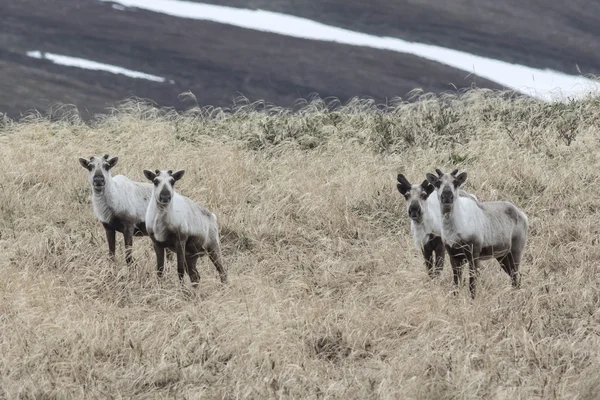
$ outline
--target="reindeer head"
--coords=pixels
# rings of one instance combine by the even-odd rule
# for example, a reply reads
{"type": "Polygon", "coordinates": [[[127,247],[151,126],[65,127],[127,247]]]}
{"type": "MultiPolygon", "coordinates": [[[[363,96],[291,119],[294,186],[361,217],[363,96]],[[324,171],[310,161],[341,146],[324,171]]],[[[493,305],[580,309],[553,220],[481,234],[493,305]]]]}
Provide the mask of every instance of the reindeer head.
{"type": "Polygon", "coordinates": [[[153,194],[155,200],[159,205],[166,206],[171,202],[174,191],[174,184],[183,177],[185,171],[181,170],[173,172],[172,170],[163,171],[157,170],[154,172],[148,170],[144,170],[143,173],[148,180],[152,181],[154,185],[153,194]]]}
{"type": "Polygon", "coordinates": [[[437,176],[430,173],[426,175],[429,182],[437,188],[439,200],[440,200],[441,211],[445,214],[450,213],[455,202],[458,197],[458,189],[467,180],[467,173],[463,172],[457,176],[458,169],[456,169],[450,173],[444,173],[440,170],[436,169],[437,176]]]}
{"type": "Polygon", "coordinates": [[[405,177],[400,173],[397,178],[398,182],[397,187],[398,191],[405,197],[406,201],[408,214],[411,219],[416,222],[420,222],[423,215],[427,210],[427,200],[430,194],[434,191],[434,187],[425,179],[420,185],[411,185],[405,177]]]}
{"type": "Polygon", "coordinates": [[[94,193],[102,194],[107,183],[111,178],[110,169],[115,166],[118,160],[118,157],[114,157],[110,159],[108,154],[106,154],[102,157],[91,156],[89,160],[84,158],[79,158],[79,161],[82,166],[88,170],[88,179],[94,193]]]}

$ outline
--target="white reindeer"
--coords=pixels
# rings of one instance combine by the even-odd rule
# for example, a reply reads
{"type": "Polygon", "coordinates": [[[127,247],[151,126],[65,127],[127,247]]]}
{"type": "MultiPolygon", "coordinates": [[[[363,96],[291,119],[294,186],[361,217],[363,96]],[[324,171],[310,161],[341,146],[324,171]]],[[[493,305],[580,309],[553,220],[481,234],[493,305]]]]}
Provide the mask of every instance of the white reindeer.
{"type": "Polygon", "coordinates": [[[88,179],[92,189],[92,201],[94,213],[105,229],[111,259],[115,260],[115,248],[116,232],[121,232],[124,238],[126,261],[129,265],[133,262],[132,253],[133,236],[143,236],[147,235],[145,220],[146,211],[152,191],[152,185],[144,183],[135,182],[122,175],[112,177],[110,171],[117,163],[118,157],[109,158],[108,153],[102,157],[91,156],[89,160],[82,158],[78,158],[81,165],[88,170],[88,179]]]}
{"type": "Polygon", "coordinates": [[[162,277],[164,266],[164,251],[166,247],[177,254],[177,264],[179,279],[183,280],[186,270],[194,287],[198,285],[199,275],[196,267],[197,259],[207,253],[218,272],[222,283],[227,283],[227,273],[223,266],[219,236],[219,229],[215,214],[184,196],[179,195],[174,189],[175,182],[181,179],[184,174],[184,169],[174,172],[170,170],[166,171],[156,170],[155,172],[144,170],[144,174],[154,185],[152,197],[146,212],[147,230],[153,242],[157,260],[157,268],[158,276],[162,277]]]}
{"type": "MultiPolygon", "coordinates": [[[[435,190],[434,186],[425,179],[420,185],[416,184],[411,185],[403,174],[399,174],[397,178],[398,182],[397,187],[398,191],[405,197],[408,215],[411,220],[411,232],[413,236],[415,247],[422,252],[428,274],[432,278],[439,276],[443,269],[445,255],[446,251],[442,238],[442,221],[439,201],[437,195],[431,195],[435,190]]],[[[477,201],[477,197],[459,188],[459,196],[469,197],[477,201]]]]}
{"type": "Polygon", "coordinates": [[[466,180],[467,176],[466,172],[456,175],[459,170],[455,170],[450,173],[444,173],[436,169],[438,176],[428,173],[427,178],[437,189],[442,217],[442,239],[448,252],[453,270],[454,282],[456,288],[462,279],[462,266],[467,260],[470,266],[469,285],[471,296],[475,298],[475,289],[480,260],[496,258],[504,270],[510,277],[514,288],[520,288],[520,275],[519,268],[527,238],[528,220],[526,214],[510,202],[502,201],[479,202],[467,197],[456,196],[458,189],[466,180]]]}
{"type": "Polygon", "coordinates": [[[445,253],[445,248],[441,236],[441,216],[439,202],[437,196],[430,196],[435,189],[426,179],[419,185],[417,184],[411,185],[403,174],[399,174],[397,178],[398,182],[397,187],[398,191],[405,197],[407,206],[408,215],[411,220],[411,231],[414,241],[415,247],[422,252],[428,274],[432,278],[439,276],[443,268],[445,253]]]}

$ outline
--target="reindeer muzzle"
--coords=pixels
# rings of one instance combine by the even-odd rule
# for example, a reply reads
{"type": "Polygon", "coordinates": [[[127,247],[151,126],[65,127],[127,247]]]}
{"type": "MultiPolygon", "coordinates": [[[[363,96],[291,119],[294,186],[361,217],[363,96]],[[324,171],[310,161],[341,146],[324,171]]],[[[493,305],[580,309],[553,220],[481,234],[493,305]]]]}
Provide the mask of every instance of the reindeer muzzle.
{"type": "Polygon", "coordinates": [[[454,200],[454,196],[452,192],[448,191],[443,191],[441,194],[440,199],[440,203],[443,205],[450,205],[452,204],[454,200]]]}
{"type": "Polygon", "coordinates": [[[410,206],[408,210],[409,217],[413,220],[416,221],[420,220],[420,219],[422,215],[421,208],[418,206],[410,206]]]}
{"type": "Polygon", "coordinates": [[[92,185],[94,190],[97,192],[101,192],[103,189],[105,185],[105,180],[103,176],[95,176],[92,181],[92,185]]]}

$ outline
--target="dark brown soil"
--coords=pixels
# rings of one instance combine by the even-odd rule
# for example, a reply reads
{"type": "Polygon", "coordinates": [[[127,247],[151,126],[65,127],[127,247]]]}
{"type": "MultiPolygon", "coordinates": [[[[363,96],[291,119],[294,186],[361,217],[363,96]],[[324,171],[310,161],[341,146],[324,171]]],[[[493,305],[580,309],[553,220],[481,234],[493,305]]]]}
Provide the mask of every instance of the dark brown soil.
{"type": "Polygon", "coordinates": [[[549,68],[572,74],[578,74],[577,65],[584,74],[600,74],[600,3],[588,0],[559,1],[555,0],[454,0],[450,1],[440,0],[417,1],[411,0],[227,0],[200,0],[209,3],[248,8],[257,8],[290,14],[311,19],[357,31],[383,36],[391,36],[419,42],[433,44],[484,56],[539,68],[549,68]]]}
{"type": "Polygon", "coordinates": [[[405,97],[409,91],[419,87],[427,92],[452,91],[475,84],[480,87],[501,88],[497,84],[435,62],[404,54],[360,47],[292,38],[215,23],[173,17],[141,10],[116,11],[110,4],[91,0],[5,0],[0,3],[0,71],[2,78],[0,94],[0,111],[15,117],[31,108],[44,110],[52,103],[58,102],[75,104],[85,117],[104,110],[106,106],[133,95],[151,99],[160,105],[184,108],[177,95],[190,90],[202,105],[230,106],[234,98],[243,94],[252,101],[261,99],[283,106],[293,106],[297,100],[317,93],[322,97],[338,97],[343,103],[354,96],[369,97],[381,103],[398,96],[405,97]],[[47,60],[37,60],[24,55],[31,49],[84,58],[165,77],[175,84],[153,82],[109,73],[56,65],[47,60]]]}

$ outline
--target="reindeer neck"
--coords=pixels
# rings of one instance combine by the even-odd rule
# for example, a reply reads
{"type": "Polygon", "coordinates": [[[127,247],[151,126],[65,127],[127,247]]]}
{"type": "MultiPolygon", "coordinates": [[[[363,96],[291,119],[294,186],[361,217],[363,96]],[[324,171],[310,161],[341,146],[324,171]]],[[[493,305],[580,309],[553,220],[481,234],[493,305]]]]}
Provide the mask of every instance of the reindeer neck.
{"type": "Polygon", "coordinates": [[[96,193],[92,187],[92,197],[93,201],[98,202],[103,202],[109,204],[111,204],[115,194],[114,182],[112,180],[110,175],[106,181],[106,183],[103,192],[100,194],[96,193]]]}

